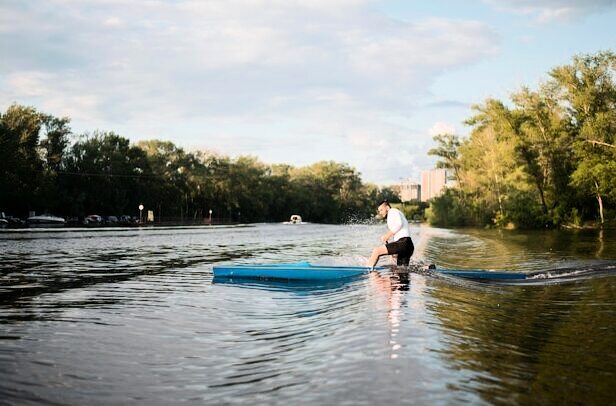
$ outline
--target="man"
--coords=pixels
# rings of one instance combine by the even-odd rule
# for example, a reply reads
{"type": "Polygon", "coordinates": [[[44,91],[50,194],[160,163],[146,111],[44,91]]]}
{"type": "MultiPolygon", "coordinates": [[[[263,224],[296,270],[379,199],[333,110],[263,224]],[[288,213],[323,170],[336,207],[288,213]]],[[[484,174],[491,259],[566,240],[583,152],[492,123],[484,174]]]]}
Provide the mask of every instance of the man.
{"type": "Polygon", "coordinates": [[[410,232],[408,222],[403,213],[397,209],[391,207],[388,201],[385,200],[379,203],[378,212],[380,216],[387,219],[388,232],[381,237],[384,244],[373,249],[371,257],[368,261],[368,266],[372,268],[375,266],[381,256],[386,255],[397,255],[397,266],[403,265],[407,266],[414,251],[414,246],[410,237],[410,232]],[[388,242],[393,236],[393,242],[389,243],[388,242]]]}

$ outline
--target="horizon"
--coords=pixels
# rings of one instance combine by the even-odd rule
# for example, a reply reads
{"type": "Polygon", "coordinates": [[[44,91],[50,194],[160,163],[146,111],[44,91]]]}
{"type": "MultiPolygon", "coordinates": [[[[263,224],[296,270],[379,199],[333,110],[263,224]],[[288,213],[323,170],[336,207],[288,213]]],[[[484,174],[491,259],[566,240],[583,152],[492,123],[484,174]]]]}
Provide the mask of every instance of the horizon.
{"type": "Polygon", "coordinates": [[[13,103],[30,105],[47,114],[70,117],[73,132],[112,131],[134,142],[152,139],[168,140],[187,151],[205,149],[232,157],[249,154],[268,164],[310,165],[320,161],[344,162],[361,173],[362,181],[382,185],[399,184],[401,180],[420,181],[421,171],[433,169],[436,159],[427,155],[434,135],[441,133],[469,134],[462,122],[473,114],[470,107],[492,97],[508,102],[510,94],[525,86],[534,88],[547,79],[550,68],[570,63],[573,56],[615,49],[616,3],[610,0],[583,1],[567,0],[511,0],[500,2],[477,0],[464,5],[454,1],[419,2],[358,0],[352,1],[240,2],[153,1],[126,4],[97,0],[84,5],[76,0],[40,2],[30,1],[0,5],[1,16],[0,108],[4,111],[13,103]]]}

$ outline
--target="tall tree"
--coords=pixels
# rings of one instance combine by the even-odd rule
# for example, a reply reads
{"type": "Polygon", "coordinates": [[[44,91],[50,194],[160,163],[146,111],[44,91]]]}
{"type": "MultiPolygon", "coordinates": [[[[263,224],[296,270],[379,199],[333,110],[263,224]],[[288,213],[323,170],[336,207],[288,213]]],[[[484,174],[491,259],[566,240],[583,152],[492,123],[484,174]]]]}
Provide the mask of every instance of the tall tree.
{"type": "Polygon", "coordinates": [[[46,114],[41,114],[40,119],[41,119],[44,138],[40,141],[40,145],[46,169],[51,172],[56,172],[60,170],[68,146],[70,142],[69,138],[72,133],[71,129],[69,125],[70,121],[68,117],[59,118],[46,114]]]}
{"type": "Polygon", "coordinates": [[[39,136],[41,125],[41,115],[33,108],[12,104],[0,118],[0,191],[0,205],[13,213],[23,213],[36,208],[35,202],[41,183],[43,164],[38,152],[39,136]]]}
{"type": "Polygon", "coordinates": [[[486,214],[499,224],[506,224],[508,220],[508,208],[511,204],[511,200],[517,189],[528,191],[528,184],[527,179],[515,155],[516,141],[516,132],[519,125],[519,120],[502,102],[489,98],[484,104],[474,106],[476,114],[465,122],[473,127],[470,137],[460,147],[460,162],[462,173],[463,190],[470,196],[478,222],[486,214]]]}
{"type": "Polygon", "coordinates": [[[459,152],[459,148],[461,144],[458,136],[453,134],[436,134],[433,138],[437,145],[436,147],[429,150],[428,155],[436,156],[440,158],[436,164],[437,168],[451,169],[454,173],[455,179],[460,187],[462,186],[462,182],[460,174],[459,152]]]}
{"type": "Polygon", "coordinates": [[[605,222],[604,213],[604,199],[611,189],[616,186],[616,168],[613,164],[616,154],[613,148],[605,147],[616,143],[616,55],[612,52],[602,52],[592,55],[574,56],[572,64],[558,67],[549,73],[562,90],[562,95],[567,107],[571,130],[575,135],[573,150],[580,163],[572,174],[572,184],[595,196],[601,223],[605,222]]]}
{"type": "Polygon", "coordinates": [[[518,108],[511,113],[516,116],[518,125],[514,130],[516,141],[516,153],[538,194],[540,199],[543,214],[546,218],[553,217],[552,211],[559,204],[566,205],[568,199],[563,199],[563,196],[569,196],[569,177],[573,169],[571,147],[573,139],[570,132],[566,130],[565,113],[557,97],[558,88],[552,83],[546,83],[537,93],[524,87],[520,92],[513,94],[512,99],[518,108]]]}

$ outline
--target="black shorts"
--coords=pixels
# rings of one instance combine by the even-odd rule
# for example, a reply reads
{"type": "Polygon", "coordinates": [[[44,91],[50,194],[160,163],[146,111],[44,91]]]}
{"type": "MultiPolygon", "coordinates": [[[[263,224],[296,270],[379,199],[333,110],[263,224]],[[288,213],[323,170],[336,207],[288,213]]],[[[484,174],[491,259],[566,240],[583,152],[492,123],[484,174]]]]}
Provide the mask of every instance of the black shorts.
{"type": "Polygon", "coordinates": [[[410,237],[403,237],[396,241],[391,243],[386,244],[387,251],[389,255],[397,254],[397,265],[408,265],[411,257],[414,251],[414,246],[410,237]]]}

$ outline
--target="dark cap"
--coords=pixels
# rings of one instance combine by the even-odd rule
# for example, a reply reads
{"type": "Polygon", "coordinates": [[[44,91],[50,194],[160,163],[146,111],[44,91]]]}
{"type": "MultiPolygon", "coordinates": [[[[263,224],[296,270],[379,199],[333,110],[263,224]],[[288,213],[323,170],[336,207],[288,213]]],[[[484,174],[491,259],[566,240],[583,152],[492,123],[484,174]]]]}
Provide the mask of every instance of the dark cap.
{"type": "Polygon", "coordinates": [[[391,207],[389,202],[387,201],[389,200],[384,199],[386,200],[382,200],[378,205],[379,207],[384,204],[385,204],[389,207],[391,207]]]}

